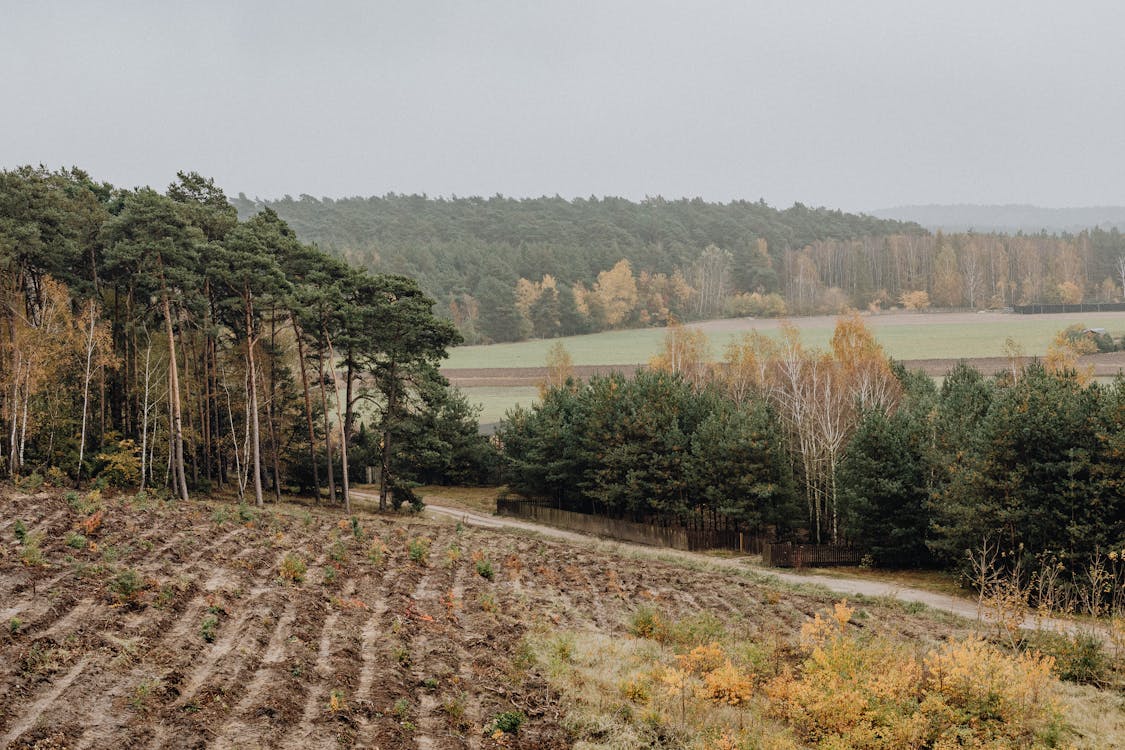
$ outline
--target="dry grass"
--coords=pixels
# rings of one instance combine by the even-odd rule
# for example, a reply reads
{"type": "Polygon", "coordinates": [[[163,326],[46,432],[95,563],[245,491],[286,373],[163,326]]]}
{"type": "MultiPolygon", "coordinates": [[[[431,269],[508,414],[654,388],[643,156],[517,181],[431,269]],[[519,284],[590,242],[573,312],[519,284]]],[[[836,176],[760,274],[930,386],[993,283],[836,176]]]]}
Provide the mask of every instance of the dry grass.
{"type": "Polygon", "coordinates": [[[873,568],[848,567],[844,568],[824,567],[799,571],[820,576],[855,579],[857,578],[886,583],[891,585],[919,589],[952,596],[975,600],[970,591],[960,586],[956,577],[948,572],[928,570],[886,570],[873,568]]]}
{"type": "Polygon", "coordinates": [[[437,486],[423,486],[415,490],[425,502],[443,506],[462,507],[470,510],[492,514],[496,512],[496,497],[504,492],[505,487],[459,487],[437,486]]]}
{"type": "Polygon", "coordinates": [[[1125,697],[1122,693],[1099,689],[1091,686],[1063,683],[1060,691],[1066,715],[1076,733],[1075,746],[1082,748],[1120,750],[1125,748],[1125,697]]]}
{"type": "MultiPolygon", "coordinates": [[[[603,631],[540,629],[526,637],[526,645],[553,686],[563,696],[564,722],[582,750],[622,750],[639,747],[679,747],[699,750],[749,748],[852,747],[922,747],[916,744],[890,745],[869,734],[863,719],[849,720],[844,705],[862,706],[858,691],[866,685],[875,727],[886,722],[905,738],[925,735],[918,718],[927,710],[933,713],[934,700],[962,702],[952,683],[941,688],[921,669],[921,654],[961,655],[950,677],[971,673],[976,651],[1015,673],[1036,664],[1044,684],[1036,690],[1017,679],[997,688],[1017,697],[1005,703],[1011,715],[993,716],[986,712],[962,728],[978,739],[993,735],[997,747],[1065,747],[1097,749],[1125,747],[1125,714],[1120,693],[1061,683],[1046,675],[1051,661],[1005,651],[971,638],[943,643],[935,631],[933,640],[905,642],[876,609],[863,617],[864,627],[857,630],[842,617],[843,647],[843,657],[825,656],[823,643],[806,663],[808,644],[795,650],[792,637],[778,621],[767,626],[724,622],[707,615],[676,621],[653,609],[633,616],[626,638],[603,631]],[[706,662],[716,654],[726,671],[744,680],[745,701],[717,701],[711,691],[711,678],[724,670],[706,662]],[[829,730],[818,742],[805,724],[815,715],[847,727],[849,741],[829,730]],[[878,669],[891,654],[895,657],[899,697],[887,703],[888,677],[878,669]],[[801,674],[841,668],[839,684],[801,674]],[[1064,717],[1060,736],[1055,728],[1058,716],[1064,717]],[[1036,697],[1030,709],[1023,692],[1036,697]],[[927,701],[915,698],[925,690],[927,701]]],[[[819,619],[801,628],[802,638],[820,627],[835,632],[832,618],[819,619]]],[[[970,692],[983,690],[974,677],[968,684],[970,692]]],[[[940,710],[931,717],[956,722],[940,710]]],[[[980,708],[969,699],[964,710],[980,708]]]]}

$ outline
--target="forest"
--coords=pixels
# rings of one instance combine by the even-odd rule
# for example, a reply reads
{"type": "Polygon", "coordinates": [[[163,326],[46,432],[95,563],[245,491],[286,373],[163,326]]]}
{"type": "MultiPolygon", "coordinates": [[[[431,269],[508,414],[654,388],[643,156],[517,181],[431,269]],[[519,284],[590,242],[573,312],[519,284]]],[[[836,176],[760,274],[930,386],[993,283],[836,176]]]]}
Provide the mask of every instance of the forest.
{"type": "Polygon", "coordinates": [[[321,199],[306,196],[259,202],[241,195],[233,201],[244,218],[268,206],[291,225],[299,237],[361,268],[411,276],[438,302],[435,313],[454,322],[466,343],[512,341],[720,317],[835,314],[847,309],[995,309],[1020,304],[1120,300],[1125,279],[1125,237],[1116,229],[1098,229],[1064,235],[930,234],[917,225],[795,204],[781,211],[760,202],[711,203],[698,199],[629,201],[621,198],[434,198],[393,194],[371,198],[321,199]]]}
{"type": "Polygon", "coordinates": [[[1080,580],[1094,562],[1112,560],[1116,577],[1124,573],[1116,562],[1125,546],[1125,378],[1099,385],[1076,366],[1077,355],[1096,345],[1086,337],[1063,330],[1043,361],[1012,359],[1008,371],[989,379],[962,362],[938,384],[923,372],[912,373],[888,358],[858,315],[840,317],[828,351],[805,348],[797,329],[789,325],[779,341],[755,332],[733,342],[717,363],[701,330],[673,326],[662,353],[631,379],[615,373],[582,383],[567,377],[566,355],[556,358],[552,381],[539,404],[510,412],[499,432],[505,451],[505,478],[512,491],[571,510],[689,525],[714,524],[783,539],[854,544],[868,553],[874,565],[895,568],[938,566],[970,574],[973,555],[985,549],[1024,576],[1047,569],[1080,580]]]}
{"type": "Polygon", "coordinates": [[[475,411],[438,373],[437,364],[461,338],[450,322],[434,317],[432,300],[408,277],[361,272],[301,241],[279,215],[267,209],[243,221],[213,180],[182,172],[163,194],[149,188],[126,190],[95,180],[83,171],[25,167],[0,173],[0,475],[32,488],[47,481],[57,486],[84,482],[169,490],[177,497],[224,488],[257,505],[289,488],[319,494],[350,507],[350,483],[367,479],[369,467],[379,483],[381,505],[416,501],[411,489],[419,481],[476,482],[492,461],[490,444],[478,436],[475,411]]]}
{"type": "MultiPolygon", "coordinates": [[[[212,180],[182,172],[163,194],[151,189],[121,190],[79,171],[25,167],[0,173],[0,472],[21,483],[94,484],[166,488],[176,497],[223,488],[259,504],[288,490],[326,495],[350,508],[350,484],[377,481],[382,505],[417,502],[411,488],[422,482],[470,484],[496,479],[496,446],[478,433],[475,411],[437,370],[448,348],[463,340],[453,320],[438,315],[433,301],[410,277],[358,270],[302,240],[272,207],[243,218],[212,180]]],[[[964,366],[949,374],[939,388],[929,378],[905,371],[887,356],[856,313],[841,317],[827,352],[802,346],[799,331],[788,325],[779,341],[754,333],[730,345],[719,363],[700,330],[671,326],[664,352],[632,380],[616,374],[581,383],[567,379],[564,352],[558,352],[552,385],[530,410],[515,410],[500,428],[505,479],[512,489],[565,507],[864,544],[878,565],[963,565],[964,551],[990,539],[1010,555],[1054,556],[1070,571],[1125,543],[1125,385],[1093,383],[1078,367],[1078,355],[1106,347],[1081,329],[1062,331],[1043,362],[1013,362],[1001,377],[990,380],[964,366]]],[[[795,242],[819,232],[845,234],[879,228],[839,213],[795,209],[780,213],[758,203],[737,206],[747,217],[789,217],[795,242]]],[[[1039,269],[1048,274],[1083,276],[1083,249],[1098,247],[1095,234],[1075,238],[1008,238],[1009,246],[1074,251],[1068,266],[1060,261],[1039,269]]],[[[973,239],[959,251],[987,246],[986,239],[901,234],[908,247],[973,239]]],[[[627,260],[602,276],[586,293],[625,286],[631,271],[627,260]]],[[[832,243],[863,248],[866,240],[814,240],[800,252],[818,258],[832,243]]],[[[725,208],[692,203],[656,204],[701,217],[725,208]]],[[[610,295],[602,310],[621,323],[632,313],[610,295]]],[[[553,288],[518,278],[512,297],[553,288]]],[[[768,239],[752,244],[762,264],[772,263],[768,239]]],[[[429,202],[466,210],[473,201],[429,202]]],[[[635,205],[598,202],[601,211],[635,205]]],[[[488,200],[506,210],[524,203],[488,200]]]]}

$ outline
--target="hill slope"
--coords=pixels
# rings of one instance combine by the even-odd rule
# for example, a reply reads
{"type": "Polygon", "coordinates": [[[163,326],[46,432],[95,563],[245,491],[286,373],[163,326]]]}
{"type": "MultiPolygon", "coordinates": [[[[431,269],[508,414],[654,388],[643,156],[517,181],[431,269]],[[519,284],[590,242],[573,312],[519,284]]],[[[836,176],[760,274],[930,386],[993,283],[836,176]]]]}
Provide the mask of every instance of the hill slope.
{"type": "MultiPolygon", "coordinates": [[[[829,592],[789,589],[746,575],[668,559],[640,558],[600,545],[402,517],[357,514],[352,524],[333,511],[282,504],[258,511],[220,503],[181,503],[129,497],[110,499],[18,494],[0,486],[0,535],[25,542],[0,546],[0,747],[206,747],[563,748],[578,740],[603,740],[610,725],[582,722],[583,713],[625,705],[641,717],[641,693],[622,703],[617,682],[584,681],[590,690],[569,691],[594,658],[620,665],[615,649],[625,646],[647,672],[672,655],[648,640],[628,637],[644,613],[658,612],[679,650],[726,637],[750,650],[730,650],[758,663],[762,682],[800,661],[792,643],[803,623],[834,600],[829,592]],[[493,734],[501,717],[523,715],[517,732],[493,734]],[[282,578],[294,558],[308,566],[302,581],[282,578]],[[602,688],[612,693],[608,702],[596,696],[602,688]]],[[[889,600],[864,600],[855,617],[865,633],[884,633],[915,648],[965,634],[967,626],[889,600]]],[[[635,723],[631,714],[616,717],[620,730],[683,733],[672,704],[635,723]]],[[[1117,723],[1112,693],[1083,692],[1080,704],[1117,723]]],[[[740,727],[741,713],[718,711],[703,717],[740,727]]],[[[785,728],[772,720],[754,730],[777,736],[785,728]]],[[[1109,747],[1104,719],[1100,737],[1089,736],[1090,746],[1109,747]]],[[[754,712],[769,709],[759,689],[754,712]]],[[[663,699],[650,685],[653,708],[663,699]]]]}
{"type": "Polygon", "coordinates": [[[775,261],[786,248],[799,248],[817,240],[854,238],[873,235],[925,233],[918,225],[796,204],[782,211],[760,202],[709,203],[699,199],[666,200],[658,197],[639,202],[614,197],[566,200],[558,197],[519,199],[501,197],[435,198],[389,194],[381,197],[330,199],[303,195],[299,199],[251,200],[243,194],[232,201],[242,217],[268,206],[277,212],[302,238],[365,268],[414,276],[437,299],[475,289],[484,277],[514,283],[520,276],[535,280],[547,273],[566,283],[589,282],[624,256],[639,270],[668,273],[694,262],[709,243],[731,251],[736,269],[752,266],[758,239],[764,239],[775,261]]]}

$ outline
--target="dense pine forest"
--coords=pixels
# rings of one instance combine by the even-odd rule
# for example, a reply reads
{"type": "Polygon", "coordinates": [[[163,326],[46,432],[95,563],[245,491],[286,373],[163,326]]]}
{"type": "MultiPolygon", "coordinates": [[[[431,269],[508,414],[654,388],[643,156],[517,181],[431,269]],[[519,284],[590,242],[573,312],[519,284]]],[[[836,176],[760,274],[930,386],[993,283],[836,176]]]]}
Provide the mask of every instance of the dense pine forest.
{"type": "Polygon", "coordinates": [[[181,173],[163,194],[148,188],[125,191],[79,171],[25,167],[0,173],[0,475],[27,485],[82,483],[168,489],[177,496],[224,487],[257,504],[288,489],[321,489],[349,506],[349,485],[372,470],[379,478],[381,503],[410,501],[416,480],[474,481],[487,466],[490,447],[477,434],[475,412],[438,373],[437,364],[461,337],[450,323],[432,315],[432,302],[410,278],[361,272],[299,240],[283,219],[268,209],[242,222],[220,188],[196,173],[181,173]]]}
{"type": "Polygon", "coordinates": [[[564,358],[539,404],[511,412],[500,427],[507,483],[512,490],[565,509],[689,526],[717,526],[786,539],[852,544],[863,549],[875,565],[898,568],[938,565],[974,577],[983,565],[1015,574],[1022,583],[1067,584],[1071,596],[1095,586],[1094,601],[1105,594],[1119,610],[1125,606],[1125,456],[1125,379],[1100,385],[1075,366],[1077,353],[1093,350],[1094,342],[1077,327],[1061,332],[1044,361],[1011,361],[1009,369],[991,380],[962,362],[939,384],[922,372],[912,373],[888,358],[858,314],[840,317],[828,350],[805,348],[796,327],[787,326],[780,341],[755,332],[732,343],[719,361],[713,361],[704,333],[678,325],[669,331],[664,351],[632,379],[616,373],[582,382],[567,378],[564,358]]]}
{"type": "Polygon", "coordinates": [[[242,195],[233,201],[244,218],[268,206],[293,227],[299,237],[357,266],[374,271],[408,275],[438,302],[436,313],[454,322],[466,342],[510,341],[724,316],[770,316],[839,312],[844,309],[1002,308],[1017,304],[1120,300],[1125,279],[1125,237],[1117,230],[1096,229],[1071,235],[930,234],[917,225],[799,205],[780,211],[760,202],[709,203],[699,199],[631,201],[619,198],[433,198],[392,194],[372,198],[251,200],[242,195]]]}

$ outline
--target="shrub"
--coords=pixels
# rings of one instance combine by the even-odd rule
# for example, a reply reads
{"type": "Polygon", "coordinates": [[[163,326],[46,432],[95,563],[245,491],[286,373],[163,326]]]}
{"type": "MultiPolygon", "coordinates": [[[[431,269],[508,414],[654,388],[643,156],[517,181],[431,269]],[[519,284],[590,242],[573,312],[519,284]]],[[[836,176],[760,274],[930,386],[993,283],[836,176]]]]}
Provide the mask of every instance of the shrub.
{"type": "Polygon", "coordinates": [[[92,514],[81,522],[81,527],[87,537],[93,535],[100,529],[105,515],[103,510],[98,510],[92,514]]]}
{"type": "Polygon", "coordinates": [[[384,563],[385,557],[388,551],[387,547],[379,540],[375,540],[368,550],[367,555],[368,560],[376,567],[382,567],[384,563]]]}
{"type": "Polygon", "coordinates": [[[215,632],[219,622],[218,618],[216,614],[208,614],[204,619],[201,626],[201,635],[204,641],[208,643],[214,643],[216,636],[215,632]]]}
{"type": "Polygon", "coordinates": [[[60,467],[52,466],[46,470],[46,479],[49,484],[55,487],[61,487],[67,483],[68,478],[65,472],[60,467]]]}
{"type": "Polygon", "coordinates": [[[331,712],[335,713],[347,710],[346,698],[344,692],[339,689],[333,689],[330,694],[329,709],[331,712]]]}
{"type": "Polygon", "coordinates": [[[1050,746],[1061,730],[1061,714],[1054,698],[1053,659],[1036,653],[1010,654],[974,638],[948,642],[921,660],[903,646],[876,637],[860,638],[849,625],[852,610],[843,601],[825,619],[818,614],[802,627],[801,644],[807,655],[799,678],[788,669],[765,686],[772,714],[789,722],[803,739],[823,746],[865,748],[923,747],[955,747],[1024,748],[1050,746]]]}
{"type": "Polygon", "coordinates": [[[23,478],[17,482],[17,486],[21,491],[29,493],[37,492],[43,485],[45,481],[43,476],[37,472],[33,473],[23,478]]]}
{"type": "Polygon", "coordinates": [[[1084,684],[1103,684],[1108,676],[1110,664],[1103,642],[1097,637],[1089,633],[1057,634],[1040,633],[1032,641],[1035,647],[1054,658],[1058,675],[1062,680],[1084,684]]]}
{"type": "Polygon", "coordinates": [[[13,530],[15,538],[20,544],[24,543],[27,535],[27,527],[21,519],[17,519],[14,525],[13,530]]]}
{"type": "Polygon", "coordinates": [[[131,439],[123,439],[95,457],[102,464],[98,476],[98,481],[112,487],[126,487],[136,484],[140,477],[140,465],[139,446],[131,439]]]}
{"type": "Polygon", "coordinates": [[[642,607],[633,614],[628,626],[628,632],[635,637],[656,640],[662,643],[667,633],[667,623],[659,612],[650,607],[642,607]]]}
{"type": "Polygon", "coordinates": [[[409,556],[412,561],[421,565],[426,565],[428,561],[429,550],[431,543],[429,539],[422,537],[412,539],[408,545],[409,556]]]}
{"type": "Polygon", "coordinates": [[[514,711],[507,711],[499,714],[495,717],[492,723],[493,730],[507,734],[515,734],[519,729],[526,719],[522,712],[514,711]]]}
{"type": "Polygon", "coordinates": [[[493,580],[494,576],[494,572],[490,561],[486,559],[476,561],[476,572],[483,578],[489,580],[493,580]]]}
{"type": "Polygon", "coordinates": [[[919,310],[928,308],[930,304],[929,294],[923,290],[915,290],[913,291],[907,291],[903,292],[899,299],[900,304],[908,310],[919,310]]]}
{"type": "Polygon", "coordinates": [[[38,567],[46,565],[46,559],[40,547],[42,537],[41,533],[24,535],[23,546],[20,553],[20,558],[24,565],[31,567],[38,567]]]}
{"type": "Polygon", "coordinates": [[[447,548],[446,557],[447,563],[450,568],[454,567],[461,557],[461,548],[455,544],[450,546],[447,548]]]}
{"type": "Polygon", "coordinates": [[[76,549],[83,549],[87,546],[88,540],[85,536],[80,533],[75,531],[71,531],[67,535],[65,539],[66,546],[76,549]]]}
{"type": "Polygon", "coordinates": [[[447,716],[450,724],[455,730],[463,731],[469,727],[469,722],[466,717],[467,695],[464,693],[445,701],[440,708],[447,716]]]}
{"type": "Polygon", "coordinates": [[[79,512],[84,514],[89,513],[94,513],[102,509],[102,493],[100,489],[93,489],[86,493],[85,499],[77,505],[75,509],[79,512]]]}
{"type": "Polygon", "coordinates": [[[292,553],[288,553],[284,557],[280,566],[279,574],[282,579],[295,584],[298,584],[304,581],[307,570],[306,565],[302,558],[292,553]]]}
{"type": "Polygon", "coordinates": [[[108,584],[109,591],[119,603],[125,603],[135,600],[145,587],[144,581],[134,569],[125,569],[111,578],[108,584]]]}

